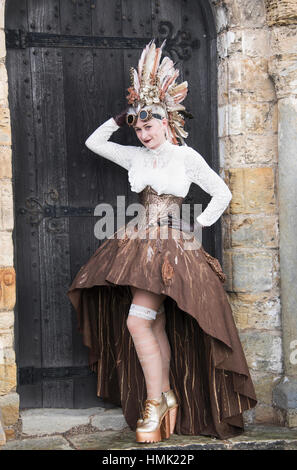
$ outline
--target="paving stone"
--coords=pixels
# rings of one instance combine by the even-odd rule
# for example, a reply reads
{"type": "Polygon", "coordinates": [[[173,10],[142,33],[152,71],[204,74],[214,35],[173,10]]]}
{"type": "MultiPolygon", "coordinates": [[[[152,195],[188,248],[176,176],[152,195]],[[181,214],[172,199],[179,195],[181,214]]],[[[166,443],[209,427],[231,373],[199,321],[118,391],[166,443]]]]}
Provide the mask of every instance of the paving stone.
{"type": "Polygon", "coordinates": [[[20,413],[22,424],[22,434],[29,436],[37,436],[49,434],[64,433],[76,426],[89,424],[90,416],[99,415],[106,410],[103,408],[95,407],[97,408],[85,409],[39,409],[35,409],[25,410],[20,413]]]}
{"type": "Polygon", "coordinates": [[[88,436],[79,435],[69,437],[69,440],[74,447],[79,450],[117,450],[140,449],[145,449],[149,448],[154,449],[164,449],[164,448],[173,450],[182,449],[216,449],[218,450],[227,448],[225,442],[214,438],[202,436],[189,436],[173,434],[170,439],[157,443],[137,443],[135,439],[135,433],[129,429],[126,429],[121,432],[108,431],[89,434],[88,436]]]}
{"type": "Polygon", "coordinates": [[[229,439],[232,445],[232,450],[246,450],[250,449],[257,450],[287,450],[291,447],[293,450],[297,444],[297,429],[290,429],[286,427],[258,425],[251,425],[246,429],[245,433],[238,437],[229,439]]]}
{"type": "Polygon", "coordinates": [[[239,436],[235,438],[229,438],[230,441],[236,440],[236,441],[252,437],[254,439],[277,439],[281,438],[287,440],[285,439],[297,440],[297,428],[289,428],[284,426],[270,425],[249,425],[245,427],[245,432],[239,436]]]}
{"type": "Polygon", "coordinates": [[[184,450],[253,450],[270,450],[295,449],[297,446],[297,435],[295,430],[274,426],[253,426],[246,428],[245,433],[236,437],[224,440],[217,439],[213,437],[203,436],[193,436],[173,434],[169,439],[158,443],[150,444],[140,444],[135,441],[135,433],[129,429],[126,429],[121,432],[109,431],[94,433],[87,435],[78,435],[69,437],[69,440],[74,447],[79,450],[115,450],[144,449],[149,448],[153,449],[184,450]]]}
{"type": "Polygon", "coordinates": [[[288,441],[290,442],[286,442],[285,446],[285,450],[297,450],[297,441],[288,441]]]}
{"type": "Polygon", "coordinates": [[[134,432],[130,430],[118,432],[119,431],[113,431],[104,431],[100,432],[92,433],[85,435],[70,436],[68,439],[75,449],[80,450],[104,450],[113,449],[115,445],[119,445],[121,449],[129,448],[134,438],[134,432]]]}
{"type": "Polygon", "coordinates": [[[91,425],[99,429],[100,431],[113,430],[121,430],[129,426],[126,421],[121,408],[115,408],[117,409],[112,409],[104,411],[104,413],[97,414],[91,418],[91,425]]]}
{"type": "Polygon", "coordinates": [[[214,437],[204,436],[194,436],[173,434],[170,439],[162,441],[158,443],[148,444],[137,443],[135,439],[135,433],[129,427],[119,431],[112,430],[93,432],[91,427],[91,432],[83,431],[78,434],[67,433],[66,436],[51,436],[31,438],[27,438],[19,440],[9,441],[1,450],[19,449],[30,450],[62,449],[69,450],[116,450],[151,449],[184,450],[297,450],[297,428],[280,427],[272,425],[247,425],[244,433],[237,437],[221,440],[214,437]]]}
{"type": "Polygon", "coordinates": [[[286,442],[283,440],[272,440],[268,441],[262,440],[256,441],[252,439],[248,440],[250,441],[235,443],[232,447],[232,450],[285,450],[286,448],[286,442]]]}
{"type": "Polygon", "coordinates": [[[10,441],[5,444],[0,450],[74,450],[69,444],[66,439],[61,436],[46,436],[48,437],[36,438],[31,438],[19,440],[10,441]]]}

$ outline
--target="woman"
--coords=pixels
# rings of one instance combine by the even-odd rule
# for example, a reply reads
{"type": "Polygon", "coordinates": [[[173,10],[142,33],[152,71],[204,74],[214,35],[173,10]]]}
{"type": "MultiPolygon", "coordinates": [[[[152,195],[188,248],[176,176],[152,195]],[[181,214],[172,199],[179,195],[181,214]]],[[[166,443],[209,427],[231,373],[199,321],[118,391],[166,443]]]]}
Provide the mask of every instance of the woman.
{"type": "Polygon", "coordinates": [[[219,262],[204,250],[195,233],[189,240],[189,231],[180,220],[180,208],[192,182],[197,184],[212,196],[210,203],[196,219],[198,226],[210,226],[220,217],[233,197],[226,184],[209,166],[198,152],[183,143],[187,133],[183,130],[185,108],[180,104],[187,94],[187,82],[175,84],[178,73],[168,56],[159,64],[164,43],[157,50],[152,40],[142,52],[137,70],[131,69],[132,86],[128,98],[130,108],[114,118],[110,118],[92,133],[85,143],[89,149],[127,169],[131,190],[137,193],[145,210],[137,221],[137,229],[127,224],[104,242],[77,274],[68,292],[69,297],[78,314],[79,328],[83,335],[84,344],[90,348],[90,365],[98,374],[97,395],[123,407],[124,416],[131,428],[136,431],[136,442],[157,442],[173,433],[212,435],[223,439],[239,434],[243,431],[242,413],[257,404],[253,385],[226,294],[222,284],[226,279],[219,262]],[[126,123],[133,127],[142,146],[123,146],[109,141],[110,135],[126,123]]]}

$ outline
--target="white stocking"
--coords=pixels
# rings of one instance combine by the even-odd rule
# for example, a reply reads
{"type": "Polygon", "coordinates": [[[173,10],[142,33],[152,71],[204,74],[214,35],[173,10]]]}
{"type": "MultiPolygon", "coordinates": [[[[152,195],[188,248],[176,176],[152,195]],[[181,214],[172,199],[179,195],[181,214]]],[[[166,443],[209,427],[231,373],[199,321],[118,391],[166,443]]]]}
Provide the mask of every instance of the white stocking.
{"type": "Polygon", "coordinates": [[[165,328],[166,318],[163,303],[158,311],[157,317],[152,326],[155,336],[158,340],[162,358],[162,391],[165,392],[170,390],[170,385],[169,376],[171,355],[171,351],[170,346],[165,328]]]}
{"type": "Polygon", "coordinates": [[[157,313],[155,310],[132,303],[130,309],[127,321],[127,326],[132,337],[134,344],[145,378],[147,393],[147,399],[161,399],[162,385],[162,357],[159,343],[152,328],[153,323],[157,313]]]}

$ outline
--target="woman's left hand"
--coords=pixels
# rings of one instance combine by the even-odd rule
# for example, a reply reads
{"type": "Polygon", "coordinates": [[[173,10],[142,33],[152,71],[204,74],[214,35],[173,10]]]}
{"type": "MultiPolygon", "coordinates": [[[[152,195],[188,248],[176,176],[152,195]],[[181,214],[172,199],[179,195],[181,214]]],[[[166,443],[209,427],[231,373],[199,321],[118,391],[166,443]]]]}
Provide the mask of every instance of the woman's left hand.
{"type": "Polygon", "coordinates": [[[118,126],[122,127],[126,124],[126,120],[127,110],[126,108],[125,110],[121,112],[121,113],[114,117],[114,119],[118,126]]]}

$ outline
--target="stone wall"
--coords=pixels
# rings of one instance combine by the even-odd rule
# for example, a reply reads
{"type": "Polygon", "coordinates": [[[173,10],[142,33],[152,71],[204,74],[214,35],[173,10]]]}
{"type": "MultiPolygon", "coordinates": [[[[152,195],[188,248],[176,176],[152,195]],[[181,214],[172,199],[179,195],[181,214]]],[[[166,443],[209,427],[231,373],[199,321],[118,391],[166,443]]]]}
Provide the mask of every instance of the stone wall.
{"type": "MultiPolygon", "coordinates": [[[[288,266],[288,260],[294,259],[297,248],[287,236],[295,234],[297,229],[294,214],[297,198],[295,185],[285,179],[286,173],[282,168],[290,168],[291,155],[296,158],[296,138],[297,48],[296,39],[297,5],[296,0],[211,0],[217,26],[218,42],[218,87],[219,141],[221,176],[225,178],[233,194],[231,204],[222,218],[223,230],[224,269],[228,276],[226,288],[259,400],[257,407],[244,414],[246,422],[296,425],[296,406],[283,386],[294,383],[296,368],[288,349],[294,342],[296,327],[293,323],[297,300],[291,305],[290,287],[296,284],[295,265],[288,266]],[[280,382],[284,373],[289,375],[284,382],[280,382]],[[280,207],[289,208],[280,212],[280,207]]],[[[4,0],[0,0],[0,245],[0,442],[4,439],[1,433],[1,421],[7,438],[12,438],[19,414],[19,398],[16,392],[16,373],[14,336],[15,277],[12,234],[14,221],[13,214],[10,115],[8,101],[7,71],[5,67],[4,0]]],[[[293,167],[292,177],[296,174],[297,168],[293,167]]]]}
{"type": "Polygon", "coordinates": [[[275,382],[279,381],[283,372],[282,355],[282,339],[280,310],[280,292],[278,206],[277,170],[278,166],[278,110],[274,84],[269,74],[268,67],[270,52],[269,36],[270,32],[266,19],[264,2],[260,0],[240,1],[212,1],[216,11],[218,42],[218,96],[220,163],[233,196],[230,205],[223,218],[224,269],[229,279],[226,287],[259,402],[257,407],[244,414],[246,420],[256,422],[279,422],[279,414],[272,406],[272,392],[275,382]]]}
{"type": "MultiPolygon", "coordinates": [[[[268,26],[283,25],[287,26],[291,24],[297,25],[297,5],[296,0],[265,0],[265,4],[267,13],[267,22],[268,26]]],[[[289,52],[289,50],[286,51],[289,52]]]]}
{"type": "Polygon", "coordinates": [[[297,426],[297,293],[296,285],[297,247],[297,204],[297,187],[296,183],[297,165],[296,155],[297,151],[297,2],[293,0],[282,0],[277,2],[273,0],[266,0],[268,24],[271,26],[269,72],[274,82],[278,104],[278,136],[279,216],[280,238],[279,244],[281,281],[283,357],[284,367],[284,376],[282,382],[276,386],[273,392],[273,400],[275,405],[284,412],[285,422],[288,426],[293,427],[297,426]]]}
{"type": "Polygon", "coordinates": [[[6,438],[14,438],[14,428],[19,418],[19,397],[16,391],[16,371],[14,337],[15,277],[12,232],[14,227],[13,204],[12,175],[10,113],[8,99],[8,80],[5,62],[6,57],[4,23],[5,0],[0,0],[0,244],[1,248],[0,253],[0,411],[0,444],[3,439],[2,425],[4,427],[6,438]]]}
{"type": "MultiPolygon", "coordinates": [[[[280,221],[284,213],[279,208],[296,204],[293,182],[284,183],[281,176],[284,167],[279,165],[279,156],[285,144],[280,141],[281,124],[286,131],[291,124],[280,117],[281,97],[296,93],[297,85],[296,35],[297,31],[297,3],[293,0],[287,1],[265,0],[212,0],[216,19],[218,38],[218,78],[220,166],[233,195],[231,203],[223,218],[224,269],[229,279],[226,287],[259,401],[257,407],[245,414],[246,421],[257,423],[267,422],[292,426],[297,424],[289,415],[285,407],[279,407],[279,400],[274,400],[275,390],[288,370],[286,366],[287,334],[292,321],[284,332],[284,305],[291,296],[290,290],[284,291],[284,284],[289,256],[288,249],[281,258],[281,234],[285,239],[290,230],[287,223],[283,223],[281,232],[280,221]]],[[[297,121],[295,119],[295,130],[288,135],[287,142],[294,142],[297,121]]],[[[296,273],[291,269],[288,276],[291,282],[296,281],[296,273]]],[[[286,248],[294,238],[287,237],[286,248]]],[[[287,155],[289,161],[293,159],[293,151],[287,155]]],[[[293,249],[291,255],[297,262],[293,249]]]]}

